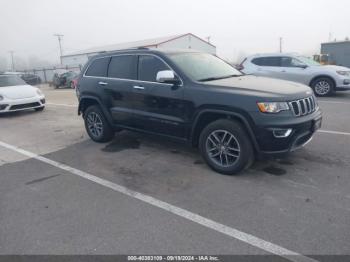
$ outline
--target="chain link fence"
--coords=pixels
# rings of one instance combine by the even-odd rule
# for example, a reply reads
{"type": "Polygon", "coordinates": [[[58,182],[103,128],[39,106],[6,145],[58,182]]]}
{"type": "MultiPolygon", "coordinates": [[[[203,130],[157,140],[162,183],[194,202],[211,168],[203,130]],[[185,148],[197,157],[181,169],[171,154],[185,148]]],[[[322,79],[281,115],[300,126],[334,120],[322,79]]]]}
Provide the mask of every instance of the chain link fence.
{"type": "Polygon", "coordinates": [[[54,75],[56,73],[63,73],[69,71],[73,71],[79,73],[81,72],[82,68],[82,66],[73,67],[67,66],[63,66],[65,67],[56,67],[50,68],[36,69],[26,70],[22,71],[22,72],[30,74],[33,74],[41,78],[42,83],[51,83],[54,75]]]}

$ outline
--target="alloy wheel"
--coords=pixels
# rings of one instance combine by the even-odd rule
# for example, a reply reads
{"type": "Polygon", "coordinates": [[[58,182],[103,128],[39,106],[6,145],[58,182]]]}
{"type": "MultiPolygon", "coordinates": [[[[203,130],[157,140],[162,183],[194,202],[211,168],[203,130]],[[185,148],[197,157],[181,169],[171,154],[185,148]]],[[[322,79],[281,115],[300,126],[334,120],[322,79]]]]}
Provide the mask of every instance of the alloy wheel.
{"type": "Polygon", "coordinates": [[[101,118],[98,114],[94,112],[90,112],[87,116],[87,125],[90,132],[93,136],[97,138],[101,136],[103,131],[103,124],[101,118]]]}
{"type": "Polygon", "coordinates": [[[225,167],[229,167],[234,165],[238,160],[240,156],[240,146],[235,136],[231,133],[225,130],[215,130],[207,137],[206,144],[206,150],[209,157],[213,162],[220,166],[225,167]]]}
{"type": "Polygon", "coordinates": [[[322,80],[318,82],[317,82],[315,86],[315,92],[319,95],[325,95],[330,92],[331,87],[329,83],[327,81],[323,80],[322,80]]]}

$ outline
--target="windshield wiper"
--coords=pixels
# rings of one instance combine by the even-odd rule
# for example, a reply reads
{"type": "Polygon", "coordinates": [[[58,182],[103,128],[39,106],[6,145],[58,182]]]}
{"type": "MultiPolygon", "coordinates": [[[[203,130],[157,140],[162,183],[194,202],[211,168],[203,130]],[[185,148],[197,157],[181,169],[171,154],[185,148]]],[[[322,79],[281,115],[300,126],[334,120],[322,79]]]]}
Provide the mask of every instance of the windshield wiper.
{"type": "Polygon", "coordinates": [[[222,79],[233,77],[239,77],[243,75],[227,75],[229,76],[214,77],[212,77],[200,79],[198,81],[202,82],[209,81],[217,80],[222,79]]]}

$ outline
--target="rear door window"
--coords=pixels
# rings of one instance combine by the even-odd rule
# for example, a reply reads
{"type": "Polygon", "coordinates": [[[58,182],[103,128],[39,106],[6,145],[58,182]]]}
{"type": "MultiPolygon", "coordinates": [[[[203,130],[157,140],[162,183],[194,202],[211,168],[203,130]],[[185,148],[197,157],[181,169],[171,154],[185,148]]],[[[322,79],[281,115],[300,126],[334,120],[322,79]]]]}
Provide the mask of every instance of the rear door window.
{"type": "Polygon", "coordinates": [[[281,57],[260,57],[258,58],[254,58],[252,61],[253,64],[261,66],[278,67],[282,66],[281,65],[281,57]]]}
{"type": "Polygon", "coordinates": [[[105,77],[107,76],[107,72],[108,66],[110,59],[110,57],[105,57],[103,58],[99,58],[93,61],[89,67],[85,74],[87,76],[101,77],[105,77]]]}
{"type": "Polygon", "coordinates": [[[108,77],[115,78],[126,79],[135,80],[137,77],[137,56],[133,55],[121,55],[119,56],[113,56],[110,62],[108,69],[108,77]]]}
{"type": "Polygon", "coordinates": [[[171,70],[162,60],[157,57],[149,55],[140,55],[139,58],[139,68],[138,72],[139,76],[139,80],[153,82],[157,82],[156,79],[157,73],[160,71],[167,70],[171,70]]]}

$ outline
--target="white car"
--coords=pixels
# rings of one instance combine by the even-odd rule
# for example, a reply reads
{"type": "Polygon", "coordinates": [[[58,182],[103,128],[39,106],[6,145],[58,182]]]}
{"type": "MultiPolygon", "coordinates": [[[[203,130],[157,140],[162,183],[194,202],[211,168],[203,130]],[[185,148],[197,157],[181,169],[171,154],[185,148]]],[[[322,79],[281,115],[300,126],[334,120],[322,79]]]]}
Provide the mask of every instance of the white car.
{"type": "Polygon", "coordinates": [[[37,88],[29,85],[24,82],[19,76],[15,75],[0,75],[0,113],[11,112],[25,110],[30,109],[34,109],[37,111],[42,111],[45,106],[45,97],[43,93],[37,88]]]}
{"type": "Polygon", "coordinates": [[[239,67],[240,70],[246,74],[251,74],[255,75],[275,78],[297,82],[310,86],[314,91],[317,96],[326,96],[331,95],[336,91],[350,90],[350,68],[331,65],[322,65],[315,61],[304,56],[292,54],[283,54],[279,53],[277,54],[261,54],[248,57],[243,61],[239,67]]]}

